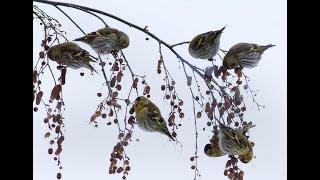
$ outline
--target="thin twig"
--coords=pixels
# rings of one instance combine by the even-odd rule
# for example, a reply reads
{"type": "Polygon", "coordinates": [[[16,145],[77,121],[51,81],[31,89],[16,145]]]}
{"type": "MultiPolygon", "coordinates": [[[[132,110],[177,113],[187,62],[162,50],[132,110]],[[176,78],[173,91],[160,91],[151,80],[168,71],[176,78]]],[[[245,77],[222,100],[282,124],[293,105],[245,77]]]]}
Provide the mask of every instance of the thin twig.
{"type": "MultiPolygon", "coordinates": [[[[198,179],[197,178],[197,175],[200,175],[198,169],[198,154],[197,156],[198,152],[198,134],[197,121],[195,107],[195,100],[196,99],[192,98],[193,102],[193,112],[195,132],[195,151],[194,155],[195,161],[195,167],[194,180],[198,179]]],[[[193,97],[194,97],[194,94],[190,86],[190,91],[193,97]]]]}
{"type": "Polygon", "coordinates": [[[77,23],[76,24],[72,18],[70,18],[70,16],[66,14],[63,10],[56,5],[53,6],[55,7],[65,15],[78,29],[84,34],[86,34],[79,26],[77,23]]]}
{"type": "Polygon", "coordinates": [[[57,85],[53,72],[49,64],[49,60],[47,58],[47,61],[48,67],[53,78],[55,85],[57,85]]]}
{"type": "Polygon", "coordinates": [[[178,44],[171,45],[171,49],[172,48],[176,46],[182,45],[183,44],[187,44],[191,42],[189,41],[184,41],[186,42],[176,43],[178,44]]]}
{"type": "MultiPolygon", "coordinates": [[[[81,10],[96,17],[101,20],[104,25],[106,26],[104,27],[109,27],[105,21],[99,16],[91,12],[84,9],[81,9],[81,10]]],[[[79,9],[79,10],[80,10],[80,9],[79,9]]]]}
{"type": "MultiPolygon", "coordinates": [[[[120,50],[121,54],[121,55],[126,63],[127,68],[128,67],[132,77],[132,81],[134,81],[134,79],[135,73],[134,75],[133,71],[130,66],[122,50],[120,50]]],[[[138,97],[138,90],[139,89],[135,88],[137,97],[138,97]]]]}
{"type": "Polygon", "coordinates": [[[241,72],[245,78],[246,84],[248,88],[252,98],[254,104],[255,103],[257,106],[258,111],[260,111],[260,107],[265,108],[265,106],[259,104],[254,97],[253,91],[250,87],[248,81],[248,76],[246,76],[241,70],[241,72]]]}
{"type": "Polygon", "coordinates": [[[225,55],[228,51],[222,49],[219,50],[222,51],[225,55]]]}
{"type": "MultiPolygon", "coordinates": [[[[101,66],[101,69],[103,73],[104,78],[106,82],[106,84],[108,88],[109,92],[108,91],[108,95],[111,95],[112,91],[111,87],[110,86],[110,82],[107,77],[106,74],[104,67],[105,66],[101,66]]],[[[99,53],[98,54],[98,56],[101,64],[103,62],[99,53]]]]}

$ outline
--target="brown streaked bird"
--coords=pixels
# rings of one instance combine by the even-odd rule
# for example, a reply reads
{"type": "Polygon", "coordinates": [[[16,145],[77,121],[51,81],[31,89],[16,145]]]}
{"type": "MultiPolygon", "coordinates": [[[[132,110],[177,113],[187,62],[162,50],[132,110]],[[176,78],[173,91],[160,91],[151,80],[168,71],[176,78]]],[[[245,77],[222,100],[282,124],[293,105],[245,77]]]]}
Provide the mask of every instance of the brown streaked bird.
{"type": "Polygon", "coordinates": [[[59,64],[64,64],[71,68],[76,69],[80,69],[78,68],[84,67],[90,70],[91,70],[91,74],[93,71],[97,73],[97,71],[91,66],[89,62],[97,62],[91,58],[89,53],[76,44],[72,42],[67,42],[56,45],[52,46],[48,51],[47,56],[48,54],[49,59],[55,61],[59,64]]]}
{"type": "Polygon", "coordinates": [[[167,127],[167,126],[166,122],[162,116],[159,108],[152,102],[147,98],[142,96],[138,97],[137,97],[134,103],[134,110],[136,114],[136,118],[138,126],[142,129],[146,131],[153,132],[158,132],[167,135],[171,140],[175,141],[175,140],[170,133],[167,127]]]}
{"type": "Polygon", "coordinates": [[[246,163],[250,162],[253,157],[253,150],[249,140],[247,138],[244,134],[243,130],[241,129],[233,129],[224,125],[220,123],[219,124],[218,136],[219,142],[219,146],[222,152],[226,154],[233,155],[239,155],[238,157],[241,162],[246,163]]]}
{"type": "Polygon", "coordinates": [[[271,47],[276,46],[271,44],[267,45],[260,45],[252,43],[238,43],[230,48],[226,55],[224,56],[223,61],[223,66],[228,69],[233,69],[238,67],[245,68],[251,68],[256,67],[261,59],[261,57],[265,50],[266,50],[271,47]]]}
{"type": "Polygon", "coordinates": [[[189,52],[192,57],[199,59],[207,59],[210,61],[214,60],[212,59],[217,53],[219,49],[220,45],[220,38],[222,33],[225,28],[224,26],[222,29],[214,31],[211,31],[204,33],[198,35],[193,38],[189,45],[189,52]]]}
{"type": "Polygon", "coordinates": [[[96,53],[104,55],[109,53],[113,50],[120,50],[128,47],[129,45],[129,39],[128,35],[123,32],[116,29],[114,28],[106,27],[93,32],[92,32],[82,37],[76,39],[73,41],[78,41],[83,42],[91,46],[96,53]]]}

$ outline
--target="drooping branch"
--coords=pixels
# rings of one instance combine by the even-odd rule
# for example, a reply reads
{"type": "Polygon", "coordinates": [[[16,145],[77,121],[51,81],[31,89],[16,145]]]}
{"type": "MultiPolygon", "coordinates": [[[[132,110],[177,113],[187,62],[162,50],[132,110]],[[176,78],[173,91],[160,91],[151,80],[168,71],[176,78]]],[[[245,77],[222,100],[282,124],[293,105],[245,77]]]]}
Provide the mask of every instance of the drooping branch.
{"type": "MultiPolygon", "coordinates": [[[[57,2],[51,1],[37,0],[33,0],[36,2],[44,3],[54,5],[59,5],[74,8],[81,10],[85,10],[94,12],[100,14],[104,15],[111,18],[119,21],[142,32],[148,35],[157,41],[165,46],[174,54],[175,54],[180,61],[183,67],[183,68],[186,78],[188,78],[187,72],[186,71],[185,64],[201,77],[205,81],[207,86],[209,90],[214,89],[213,85],[209,85],[207,81],[205,79],[204,73],[201,72],[201,69],[192,64],[187,61],[178,53],[174,50],[172,46],[162,40],[144,28],[138,26],[120,18],[111,14],[102,11],[87,7],[69,3],[57,2]]],[[[225,91],[225,87],[221,86],[215,79],[211,78],[210,82],[212,82],[218,87],[220,92],[218,92],[218,93],[228,97],[228,99],[232,97],[225,91]]],[[[215,99],[212,93],[211,94],[213,99],[215,99]]]]}
{"type": "Polygon", "coordinates": [[[138,26],[120,18],[111,14],[98,10],[91,8],[74,4],[70,3],[57,2],[53,1],[38,0],[34,0],[34,2],[38,2],[43,3],[54,5],[59,5],[74,8],[81,10],[86,10],[98,13],[109,17],[119,21],[142,32],[148,35],[154,39],[168,48],[172,53],[176,55],[178,59],[180,59],[182,64],[185,70],[185,65],[183,64],[186,64],[193,70],[201,77],[204,78],[204,76],[195,65],[193,65],[187,61],[179,54],[174,50],[172,46],[162,40],[155,35],[148,31],[144,28],[138,26]]]}
{"type": "MultiPolygon", "coordinates": [[[[85,36],[86,34],[78,24],[66,13],[60,8],[59,9],[58,4],[52,4],[52,5],[64,14],[85,36]]],[[[106,76],[106,73],[103,66],[102,68],[103,76],[104,76],[106,83],[107,86],[109,91],[109,95],[110,95],[112,91],[109,82],[110,84],[110,82],[106,76]]],[[[96,17],[101,20],[106,27],[108,27],[107,23],[99,16],[87,10],[79,8],[76,8],[82,11],[86,12],[96,17]]],[[[132,80],[134,75],[132,70],[125,57],[123,52],[121,50],[121,54],[125,60],[128,67],[131,73],[132,77],[132,80]]],[[[99,55],[99,59],[102,64],[102,60],[100,56],[99,55]]],[[[136,88],[137,95],[138,97],[138,92],[136,88]]],[[[96,57],[95,59],[97,59],[96,57]]]]}
{"type": "Polygon", "coordinates": [[[57,9],[63,13],[75,26],[84,34],[86,34],[79,26],[77,23],[75,23],[73,19],[60,8],[56,5],[54,5],[57,9]]]}
{"type": "MultiPolygon", "coordinates": [[[[33,0],[36,2],[48,4],[52,5],[60,11],[84,34],[86,34],[81,28],[67,13],[62,10],[59,6],[74,8],[92,15],[101,20],[105,26],[109,27],[99,15],[103,15],[121,22],[146,34],[158,42],[159,46],[160,59],[158,63],[158,69],[161,64],[165,71],[165,82],[166,86],[162,86],[166,94],[165,98],[171,101],[171,110],[169,120],[169,126],[173,126],[173,132],[172,136],[175,137],[176,135],[174,130],[177,126],[174,121],[174,113],[179,112],[179,117],[183,118],[184,115],[180,107],[174,102],[177,96],[175,86],[175,82],[169,72],[166,68],[163,56],[162,57],[161,47],[164,46],[170,50],[179,60],[182,66],[192,98],[193,104],[193,112],[195,132],[195,147],[194,158],[196,158],[195,165],[191,168],[195,170],[195,179],[199,176],[197,156],[198,152],[198,129],[197,118],[201,118],[201,113],[204,110],[207,114],[211,122],[206,123],[210,126],[215,119],[214,123],[216,126],[216,121],[221,121],[225,124],[224,116],[226,111],[228,115],[227,120],[228,125],[230,125],[234,116],[239,117],[241,121],[242,125],[244,125],[242,117],[246,107],[240,107],[241,104],[245,105],[239,92],[240,76],[236,84],[231,88],[232,83],[226,79],[230,74],[223,66],[219,67],[213,64],[211,68],[215,68],[214,73],[216,80],[212,76],[212,72],[207,74],[207,69],[201,69],[187,61],[173,48],[180,45],[191,43],[187,41],[171,45],[162,40],[146,29],[138,26],[111,14],[102,11],[79,5],[68,3],[40,0],[33,0]],[[202,94],[199,82],[196,76],[197,75],[202,79],[207,88],[206,94],[209,101],[204,102],[204,94],[202,94]],[[196,84],[191,84],[192,76],[189,75],[186,67],[191,69],[196,84]],[[196,114],[195,105],[196,101],[202,110],[196,114]],[[199,97],[195,95],[192,89],[196,85],[199,97]],[[218,82],[220,76],[223,82],[220,86],[218,82]],[[215,98],[216,91],[221,98],[215,98]],[[216,117],[216,111],[220,114],[216,117]]],[[[130,97],[132,91],[134,88],[138,97],[137,83],[139,78],[143,79],[142,83],[145,87],[143,94],[150,97],[149,93],[144,93],[150,91],[144,77],[134,74],[123,52],[120,51],[121,58],[116,51],[111,53],[115,60],[113,64],[110,61],[109,65],[116,65],[118,70],[111,68],[111,73],[109,80],[104,69],[105,62],[99,57],[102,68],[103,76],[108,87],[109,92],[108,97],[103,100],[98,107],[96,112],[99,112],[96,117],[106,117],[106,114],[101,114],[102,108],[107,109],[104,104],[109,105],[110,113],[115,114],[114,124],[116,124],[119,130],[118,143],[115,147],[114,151],[111,155],[111,160],[122,159],[124,154],[123,167],[129,164],[128,158],[124,149],[131,137],[133,124],[135,124],[132,115],[129,116],[128,122],[131,126],[131,130],[127,128],[127,115],[129,104],[131,104],[130,97]],[[125,69],[126,66],[129,69],[133,83],[128,94],[127,99],[117,97],[121,89],[120,85],[115,79],[123,75],[119,70],[125,69]],[[109,103],[116,103],[116,100],[123,100],[126,104],[124,122],[124,129],[122,129],[118,121],[117,111],[121,111],[115,105],[109,103]],[[114,90],[115,83],[110,86],[112,79],[117,83],[114,90]],[[122,64],[124,60],[126,65],[122,64]],[[114,156],[116,153],[119,157],[114,156]],[[118,71],[117,75],[114,74],[118,71]]],[[[117,163],[111,162],[110,168],[115,168],[117,163]]],[[[253,91],[249,89],[253,98],[253,91]]],[[[111,173],[115,173],[115,169],[112,169],[111,173]]],[[[225,55],[226,51],[220,49],[225,55]]],[[[247,84],[247,77],[244,75],[247,84]]],[[[133,114],[130,108],[129,113],[133,114]]],[[[259,104],[255,101],[259,109],[259,104]]],[[[221,60],[223,58],[218,54],[221,60]]]]}

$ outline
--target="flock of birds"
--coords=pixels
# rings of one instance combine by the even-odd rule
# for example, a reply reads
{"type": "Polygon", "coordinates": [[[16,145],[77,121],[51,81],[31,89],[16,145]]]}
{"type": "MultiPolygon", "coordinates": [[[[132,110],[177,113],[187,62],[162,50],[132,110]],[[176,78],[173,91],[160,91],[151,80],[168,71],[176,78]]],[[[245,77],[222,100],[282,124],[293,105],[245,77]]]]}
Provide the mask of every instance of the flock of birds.
{"type": "MultiPolygon", "coordinates": [[[[204,148],[204,153],[210,157],[218,157],[226,155],[238,155],[238,159],[244,163],[250,162],[253,156],[253,151],[251,143],[245,135],[249,128],[230,128],[219,122],[217,143],[206,144],[204,148]]],[[[106,27],[74,40],[88,44],[99,56],[123,49],[129,47],[129,38],[127,34],[114,28],[106,27]]],[[[140,96],[135,99],[134,104],[135,117],[138,125],[141,129],[152,132],[158,132],[167,135],[171,140],[175,141],[168,129],[166,122],[162,116],[159,108],[146,97],[140,96]]],[[[257,66],[264,51],[273,46],[272,44],[266,45],[260,45],[252,43],[238,43],[230,48],[223,59],[223,66],[228,69],[243,68],[252,68],[257,66]]],[[[50,59],[71,68],[76,69],[83,67],[88,68],[91,72],[96,71],[89,62],[96,62],[88,52],[73,42],[66,42],[51,47],[47,54],[50,59]]],[[[194,37],[189,44],[189,52],[192,57],[199,59],[205,59],[212,61],[214,56],[218,53],[220,44],[220,38],[225,26],[221,29],[200,34],[194,37]]]]}

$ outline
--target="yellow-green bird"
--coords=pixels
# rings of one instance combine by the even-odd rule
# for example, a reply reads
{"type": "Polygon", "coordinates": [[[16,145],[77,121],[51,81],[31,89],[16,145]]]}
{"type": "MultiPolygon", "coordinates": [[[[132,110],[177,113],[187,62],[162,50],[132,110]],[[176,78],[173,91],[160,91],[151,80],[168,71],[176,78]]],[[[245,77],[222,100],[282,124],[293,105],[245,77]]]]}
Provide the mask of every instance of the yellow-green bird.
{"type": "Polygon", "coordinates": [[[91,66],[89,62],[97,62],[91,58],[89,52],[86,51],[76,44],[72,42],[66,42],[56,45],[52,46],[48,51],[47,56],[48,54],[49,59],[55,61],[59,64],[64,64],[71,68],[76,69],[83,67],[87,68],[91,70],[91,72],[95,71],[97,74],[97,71],[91,66]]]}
{"type": "Polygon", "coordinates": [[[220,157],[226,155],[221,149],[220,150],[219,144],[206,144],[204,148],[204,152],[207,156],[212,157],[220,157]]]}
{"type": "Polygon", "coordinates": [[[123,32],[118,30],[118,29],[107,27],[106,27],[90,33],[82,37],[76,39],[73,41],[80,41],[85,43],[91,46],[96,53],[101,54],[107,54],[111,52],[113,50],[120,50],[128,47],[129,45],[129,39],[128,35],[123,32]]]}
{"type": "Polygon", "coordinates": [[[158,132],[167,135],[171,140],[175,141],[168,129],[167,126],[166,122],[161,115],[161,113],[158,107],[146,97],[140,96],[135,99],[134,105],[134,109],[136,116],[135,115],[137,122],[138,126],[142,129],[151,132],[158,132]]]}
{"type": "Polygon", "coordinates": [[[241,162],[246,163],[250,162],[253,157],[253,150],[248,139],[247,138],[244,134],[243,130],[239,129],[233,129],[224,125],[220,123],[219,124],[219,129],[218,133],[219,143],[219,148],[220,146],[222,152],[226,154],[233,155],[239,155],[238,157],[241,162]]]}
{"type": "Polygon", "coordinates": [[[224,56],[223,61],[223,66],[228,69],[233,69],[238,67],[247,68],[251,68],[256,67],[261,59],[261,57],[265,50],[266,50],[271,47],[276,46],[271,44],[267,45],[260,45],[252,43],[238,43],[230,48],[226,55],[224,56]]]}
{"type": "Polygon", "coordinates": [[[204,33],[198,35],[193,38],[189,45],[189,54],[193,57],[199,59],[207,59],[210,61],[214,60],[212,58],[216,55],[219,50],[220,44],[220,38],[222,33],[225,28],[224,26],[222,29],[214,31],[211,31],[204,33]]]}

